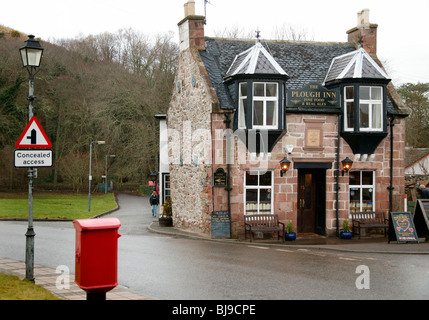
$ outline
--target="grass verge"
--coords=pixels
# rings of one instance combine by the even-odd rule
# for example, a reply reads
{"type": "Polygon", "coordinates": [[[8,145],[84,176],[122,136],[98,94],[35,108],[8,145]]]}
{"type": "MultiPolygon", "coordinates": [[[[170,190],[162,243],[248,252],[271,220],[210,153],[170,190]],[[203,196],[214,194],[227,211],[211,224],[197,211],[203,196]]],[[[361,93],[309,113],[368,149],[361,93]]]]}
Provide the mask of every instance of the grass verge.
{"type": "Polygon", "coordinates": [[[21,280],[16,276],[8,275],[0,273],[0,300],[61,300],[50,292],[42,287],[34,284],[34,283],[25,279],[21,280]]]}
{"type": "MultiPolygon", "coordinates": [[[[71,193],[70,194],[58,193],[40,193],[38,192],[33,195],[33,219],[61,219],[68,220],[89,218],[114,209],[117,207],[113,194],[95,194],[91,195],[91,211],[88,213],[88,195],[71,193]]],[[[0,219],[28,219],[28,194],[18,194],[0,193],[0,219]]]]}

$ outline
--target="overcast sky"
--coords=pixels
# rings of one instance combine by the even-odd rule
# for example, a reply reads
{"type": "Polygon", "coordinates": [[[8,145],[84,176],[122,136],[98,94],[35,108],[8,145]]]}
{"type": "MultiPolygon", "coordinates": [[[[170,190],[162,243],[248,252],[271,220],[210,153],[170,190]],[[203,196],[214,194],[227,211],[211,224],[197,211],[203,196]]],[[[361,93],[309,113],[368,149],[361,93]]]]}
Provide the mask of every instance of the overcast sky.
{"type": "MultiPolygon", "coordinates": [[[[370,22],[378,24],[378,57],[387,64],[388,71],[395,84],[410,82],[429,82],[429,42],[427,38],[427,15],[429,11],[429,0],[392,1],[380,0],[324,0],[289,1],[281,0],[210,0],[207,8],[206,36],[214,36],[216,31],[235,28],[249,32],[260,29],[262,38],[271,39],[274,28],[289,24],[299,29],[305,29],[309,38],[315,41],[324,41],[343,42],[347,41],[346,31],[357,25],[357,12],[366,8],[370,9],[370,22]]],[[[80,35],[98,34],[104,32],[115,32],[121,29],[130,28],[148,34],[174,32],[174,41],[178,42],[177,23],[184,18],[184,4],[188,0],[159,0],[155,1],[141,0],[75,0],[71,1],[43,0],[35,1],[3,1],[0,10],[0,24],[27,34],[32,34],[45,40],[65,38],[74,38],[80,35]]],[[[204,15],[204,0],[196,0],[196,14],[204,15]]]]}

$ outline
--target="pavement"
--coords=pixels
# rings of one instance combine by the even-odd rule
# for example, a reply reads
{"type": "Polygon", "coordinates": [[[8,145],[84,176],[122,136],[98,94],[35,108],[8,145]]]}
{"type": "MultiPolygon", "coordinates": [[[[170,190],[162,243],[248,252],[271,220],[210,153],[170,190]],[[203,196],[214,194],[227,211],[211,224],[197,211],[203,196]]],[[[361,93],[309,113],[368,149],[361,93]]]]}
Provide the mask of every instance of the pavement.
{"type": "MultiPolygon", "coordinates": [[[[388,238],[381,235],[373,235],[347,240],[339,239],[335,237],[324,237],[311,234],[298,236],[296,240],[283,242],[275,239],[249,241],[241,239],[211,239],[209,235],[184,231],[173,227],[160,227],[157,222],[152,222],[148,227],[149,231],[170,236],[183,237],[200,241],[213,241],[241,245],[264,246],[275,246],[299,249],[328,250],[342,251],[342,252],[390,254],[415,255],[429,255],[429,242],[425,242],[424,239],[420,239],[419,243],[398,243],[395,241],[388,243],[388,238]]],[[[74,281],[74,275],[70,274],[69,289],[62,288],[63,282],[57,287],[57,282],[61,273],[53,269],[43,266],[35,264],[34,269],[35,284],[43,287],[50,291],[59,298],[63,300],[86,300],[86,292],[79,288],[74,281]]],[[[106,294],[106,300],[158,300],[133,292],[125,287],[118,285],[117,287],[106,294]]],[[[0,257],[0,272],[3,273],[17,276],[21,279],[25,279],[25,262],[0,257]]]]}

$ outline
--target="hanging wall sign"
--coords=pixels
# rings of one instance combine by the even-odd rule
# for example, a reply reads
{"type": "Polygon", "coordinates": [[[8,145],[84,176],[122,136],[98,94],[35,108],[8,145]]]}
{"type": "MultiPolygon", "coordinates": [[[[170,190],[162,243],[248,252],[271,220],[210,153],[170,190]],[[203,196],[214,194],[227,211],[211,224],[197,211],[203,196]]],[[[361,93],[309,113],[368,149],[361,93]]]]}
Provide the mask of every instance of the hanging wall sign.
{"type": "Polygon", "coordinates": [[[218,168],[214,174],[213,179],[213,186],[216,187],[226,187],[227,185],[227,175],[223,168],[218,168]]]}
{"type": "Polygon", "coordinates": [[[306,85],[302,88],[297,90],[288,90],[287,97],[287,106],[290,107],[340,107],[340,95],[338,90],[328,90],[320,84],[316,83],[311,83],[306,85]]]}
{"type": "Polygon", "coordinates": [[[416,230],[413,221],[411,213],[407,212],[392,212],[391,215],[389,230],[389,242],[395,240],[398,242],[418,242],[418,238],[416,230]]]}

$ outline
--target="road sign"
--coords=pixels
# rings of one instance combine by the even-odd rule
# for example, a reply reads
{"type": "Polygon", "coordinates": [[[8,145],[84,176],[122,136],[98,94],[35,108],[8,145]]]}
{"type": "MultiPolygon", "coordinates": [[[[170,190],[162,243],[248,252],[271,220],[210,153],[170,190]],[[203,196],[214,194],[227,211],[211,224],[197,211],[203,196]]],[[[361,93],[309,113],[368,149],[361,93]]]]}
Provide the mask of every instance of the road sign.
{"type": "Polygon", "coordinates": [[[52,167],[52,150],[15,150],[14,156],[15,160],[14,162],[16,168],[25,168],[48,167],[52,167]]]}
{"type": "Polygon", "coordinates": [[[44,149],[48,149],[52,147],[52,144],[44,131],[36,117],[33,116],[29,122],[18,140],[15,145],[16,148],[21,149],[33,149],[37,148],[44,149]]]}

